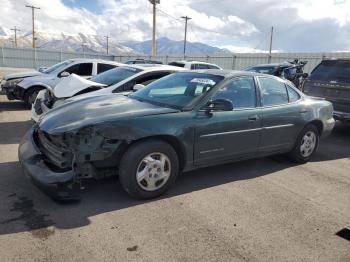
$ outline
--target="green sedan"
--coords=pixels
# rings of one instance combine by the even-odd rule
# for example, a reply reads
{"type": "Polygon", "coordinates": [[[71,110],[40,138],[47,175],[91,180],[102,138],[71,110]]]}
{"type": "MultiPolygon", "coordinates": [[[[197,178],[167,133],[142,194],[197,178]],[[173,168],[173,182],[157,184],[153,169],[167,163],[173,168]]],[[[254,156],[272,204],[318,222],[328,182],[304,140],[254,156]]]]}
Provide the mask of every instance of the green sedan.
{"type": "Polygon", "coordinates": [[[332,103],[304,95],[289,82],[272,76],[248,72],[217,70],[204,70],[176,73],[156,81],[128,96],[117,95],[99,96],[84,98],[60,106],[46,113],[32,129],[27,132],[19,147],[19,158],[24,170],[40,187],[57,199],[63,200],[79,198],[80,185],[88,178],[100,179],[111,176],[118,176],[122,186],[133,198],[146,199],[157,197],[166,191],[175,181],[179,173],[207,166],[277,154],[285,154],[292,160],[299,163],[305,163],[315,154],[320,138],[329,135],[334,126],[332,103]]]}

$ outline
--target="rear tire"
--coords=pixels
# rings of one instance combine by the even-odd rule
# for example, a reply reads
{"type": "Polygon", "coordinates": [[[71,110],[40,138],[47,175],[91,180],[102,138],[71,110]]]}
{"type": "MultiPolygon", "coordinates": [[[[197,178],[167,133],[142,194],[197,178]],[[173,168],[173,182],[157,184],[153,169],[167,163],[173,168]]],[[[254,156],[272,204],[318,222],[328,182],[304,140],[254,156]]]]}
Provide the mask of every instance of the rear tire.
{"type": "Polygon", "coordinates": [[[119,168],[119,179],[123,188],[131,197],[139,199],[149,199],[157,197],[164,193],[175,181],[179,172],[179,162],[177,153],[172,146],[167,143],[160,140],[155,140],[142,141],[134,144],[125,152],[121,160],[119,168]]]}
{"type": "Polygon", "coordinates": [[[39,92],[45,88],[39,87],[33,87],[31,88],[25,92],[24,99],[24,101],[28,107],[31,107],[35,100],[39,92]]]}
{"type": "Polygon", "coordinates": [[[312,124],[309,124],[301,131],[296,141],[295,145],[293,149],[288,155],[288,156],[293,162],[300,163],[305,163],[309,161],[312,156],[313,156],[317,149],[319,141],[319,133],[317,127],[312,124]]]}

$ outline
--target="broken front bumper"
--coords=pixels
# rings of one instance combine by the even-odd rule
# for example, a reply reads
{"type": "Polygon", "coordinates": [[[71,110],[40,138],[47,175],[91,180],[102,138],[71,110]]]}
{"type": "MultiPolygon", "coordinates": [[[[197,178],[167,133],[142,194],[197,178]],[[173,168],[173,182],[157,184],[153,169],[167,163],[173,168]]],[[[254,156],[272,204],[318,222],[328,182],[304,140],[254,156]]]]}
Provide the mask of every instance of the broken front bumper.
{"type": "Polygon", "coordinates": [[[79,199],[79,185],[74,182],[74,171],[70,170],[65,172],[58,172],[51,169],[46,165],[44,161],[44,157],[41,153],[34,140],[34,128],[32,127],[26,134],[22,140],[19,146],[18,153],[19,160],[21,164],[25,174],[30,177],[35,184],[46,193],[56,200],[75,200],[79,199]]]}
{"type": "Polygon", "coordinates": [[[31,109],[32,117],[31,117],[33,121],[38,122],[41,115],[46,112],[50,110],[50,108],[46,106],[45,101],[47,98],[47,92],[49,92],[45,89],[40,91],[39,92],[33,104],[31,109]]]}

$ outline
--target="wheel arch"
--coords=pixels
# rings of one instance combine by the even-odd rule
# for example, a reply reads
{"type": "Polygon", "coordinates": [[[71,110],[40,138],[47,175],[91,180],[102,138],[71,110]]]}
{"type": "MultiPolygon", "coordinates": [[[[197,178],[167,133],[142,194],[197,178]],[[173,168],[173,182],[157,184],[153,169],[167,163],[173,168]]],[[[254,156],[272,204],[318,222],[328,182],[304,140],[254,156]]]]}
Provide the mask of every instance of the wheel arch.
{"type": "Polygon", "coordinates": [[[42,91],[42,89],[46,89],[48,88],[44,85],[36,84],[38,85],[33,85],[28,87],[24,92],[23,96],[24,98],[27,93],[35,88],[40,88],[42,91]]]}
{"type": "Polygon", "coordinates": [[[308,125],[311,124],[315,126],[318,130],[319,134],[319,136],[321,136],[323,131],[323,124],[321,120],[314,120],[310,122],[309,121],[308,125]]]}
{"type": "Polygon", "coordinates": [[[178,138],[174,136],[170,135],[155,135],[153,136],[145,137],[138,139],[132,141],[125,150],[124,152],[132,145],[136,143],[139,143],[144,141],[153,140],[160,140],[167,143],[172,146],[177,154],[179,162],[179,170],[183,170],[185,166],[186,162],[186,151],[184,146],[178,138]]]}

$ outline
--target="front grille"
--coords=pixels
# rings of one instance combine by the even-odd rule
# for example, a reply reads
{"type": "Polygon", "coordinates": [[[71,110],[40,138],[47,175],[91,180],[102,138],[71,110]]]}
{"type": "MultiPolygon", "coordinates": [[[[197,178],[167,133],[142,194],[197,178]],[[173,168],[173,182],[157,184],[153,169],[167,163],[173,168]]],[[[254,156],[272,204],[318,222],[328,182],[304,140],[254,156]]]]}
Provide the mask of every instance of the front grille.
{"type": "Polygon", "coordinates": [[[59,146],[52,142],[52,141],[48,135],[44,132],[40,130],[35,131],[36,136],[38,145],[41,151],[45,158],[45,162],[46,162],[51,165],[60,169],[65,170],[71,169],[72,163],[72,154],[69,150],[59,146]]]}

